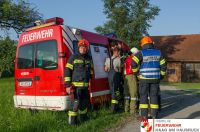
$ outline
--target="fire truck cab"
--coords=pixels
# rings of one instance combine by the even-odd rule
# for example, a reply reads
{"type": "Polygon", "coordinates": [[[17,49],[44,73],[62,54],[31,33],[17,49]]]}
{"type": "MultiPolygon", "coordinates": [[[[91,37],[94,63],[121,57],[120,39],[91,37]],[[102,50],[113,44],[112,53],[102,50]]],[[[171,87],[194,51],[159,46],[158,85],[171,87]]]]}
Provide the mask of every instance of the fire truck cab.
{"type": "Polygon", "coordinates": [[[68,59],[71,55],[78,52],[77,45],[78,41],[83,38],[88,40],[90,43],[90,49],[89,53],[92,57],[94,68],[94,75],[91,80],[89,89],[90,99],[90,103],[93,104],[101,103],[105,101],[110,101],[110,90],[108,84],[107,74],[104,70],[104,62],[107,57],[110,57],[110,42],[113,41],[117,42],[122,43],[122,48],[125,52],[129,50],[129,47],[122,41],[118,39],[101,35],[83,30],[63,25],[64,19],[57,17],[43,21],[35,23],[28,28],[27,28],[25,32],[20,35],[18,44],[17,48],[15,64],[15,82],[14,103],[15,107],[20,108],[36,109],[53,110],[68,110],[71,106],[71,101],[69,96],[66,92],[66,89],[64,79],[64,69],[68,59]]]}

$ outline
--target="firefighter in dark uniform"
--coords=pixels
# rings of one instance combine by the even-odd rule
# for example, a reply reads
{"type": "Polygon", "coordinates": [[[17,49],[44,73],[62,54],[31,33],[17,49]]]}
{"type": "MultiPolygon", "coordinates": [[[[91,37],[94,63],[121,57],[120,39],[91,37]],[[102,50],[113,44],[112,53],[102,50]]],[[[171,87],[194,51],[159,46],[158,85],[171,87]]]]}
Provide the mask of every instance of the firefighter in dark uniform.
{"type": "Polygon", "coordinates": [[[80,122],[86,120],[87,116],[88,107],[89,103],[89,93],[88,89],[89,85],[89,81],[91,77],[92,71],[92,62],[91,58],[88,54],[89,47],[89,43],[87,40],[83,39],[79,41],[78,45],[78,49],[79,53],[77,54],[72,55],[69,59],[66,65],[65,72],[65,77],[66,87],[68,88],[73,87],[74,93],[73,107],[72,108],[68,113],[69,119],[69,124],[73,125],[76,124],[77,124],[77,116],[79,116],[80,122]]]}
{"type": "Polygon", "coordinates": [[[152,118],[157,118],[158,111],[159,105],[159,101],[158,97],[159,91],[159,85],[160,81],[166,73],[166,61],[162,55],[160,50],[156,49],[155,48],[153,42],[151,38],[147,36],[144,36],[141,40],[141,44],[142,50],[138,53],[132,58],[132,67],[134,72],[138,72],[139,84],[140,106],[139,104],[141,118],[148,118],[148,107],[150,106],[151,110],[151,114],[152,118]],[[148,96],[150,96],[150,105],[148,99],[148,96]]]}

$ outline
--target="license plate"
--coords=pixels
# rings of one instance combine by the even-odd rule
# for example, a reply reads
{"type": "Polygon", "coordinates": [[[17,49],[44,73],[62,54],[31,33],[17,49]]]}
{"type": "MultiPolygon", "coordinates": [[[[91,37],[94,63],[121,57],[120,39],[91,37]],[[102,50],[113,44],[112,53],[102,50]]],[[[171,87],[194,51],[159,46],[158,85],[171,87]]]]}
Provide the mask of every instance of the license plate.
{"type": "Polygon", "coordinates": [[[23,87],[27,87],[32,86],[32,81],[24,81],[26,82],[21,82],[20,81],[19,86],[23,87]]]}

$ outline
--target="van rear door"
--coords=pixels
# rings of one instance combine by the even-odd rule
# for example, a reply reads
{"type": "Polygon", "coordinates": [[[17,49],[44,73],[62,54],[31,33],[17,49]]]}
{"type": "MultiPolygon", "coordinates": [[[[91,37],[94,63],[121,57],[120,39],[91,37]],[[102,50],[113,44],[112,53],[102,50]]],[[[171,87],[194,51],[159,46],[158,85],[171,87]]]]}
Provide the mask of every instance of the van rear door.
{"type": "Polygon", "coordinates": [[[23,107],[28,107],[35,106],[35,87],[34,78],[35,74],[34,65],[34,45],[29,44],[27,45],[23,45],[18,48],[18,56],[16,62],[17,60],[17,65],[15,69],[15,95],[18,95],[18,97],[14,99],[16,106],[23,107]]]}
{"type": "Polygon", "coordinates": [[[54,106],[56,110],[58,108],[57,103],[55,100],[61,96],[61,81],[63,78],[60,65],[59,66],[58,54],[58,50],[57,41],[55,40],[49,40],[47,41],[36,42],[38,43],[34,46],[36,46],[35,65],[35,77],[34,77],[36,88],[36,103],[37,107],[51,107],[52,110],[54,106]]]}

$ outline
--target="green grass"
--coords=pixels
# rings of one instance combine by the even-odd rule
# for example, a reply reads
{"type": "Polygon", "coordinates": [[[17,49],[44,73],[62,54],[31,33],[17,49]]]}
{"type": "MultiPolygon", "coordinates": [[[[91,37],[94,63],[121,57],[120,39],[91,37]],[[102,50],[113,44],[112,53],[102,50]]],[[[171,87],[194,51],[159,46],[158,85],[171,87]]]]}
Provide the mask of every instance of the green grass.
{"type": "Polygon", "coordinates": [[[68,125],[67,119],[68,119],[66,112],[40,111],[34,113],[28,110],[24,109],[18,109],[14,108],[13,96],[14,90],[14,82],[13,78],[7,78],[5,79],[0,79],[0,131],[21,131],[38,132],[43,131],[58,132],[56,131],[73,132],[75,131],[80,132],[89,132],[104,131],[110,128],[115,127],[120,124],[120,122],[126,118],[128,116],[124,113],[122,113],[112,114],[109,109],[104,107],[100,110],[92,112],[89,113],[90,119],[82,124],[76,126],[72,126],[68,125]]]}
{"type": "Polygon", "coordinates": [[[161,83],[161,85],[166,86],[166,85],[171,86],[175,86],[176,88],[188,91],[191,91],[193,93],[200,94],[200,83],[170,83],[165,82],[161,83]]]}

